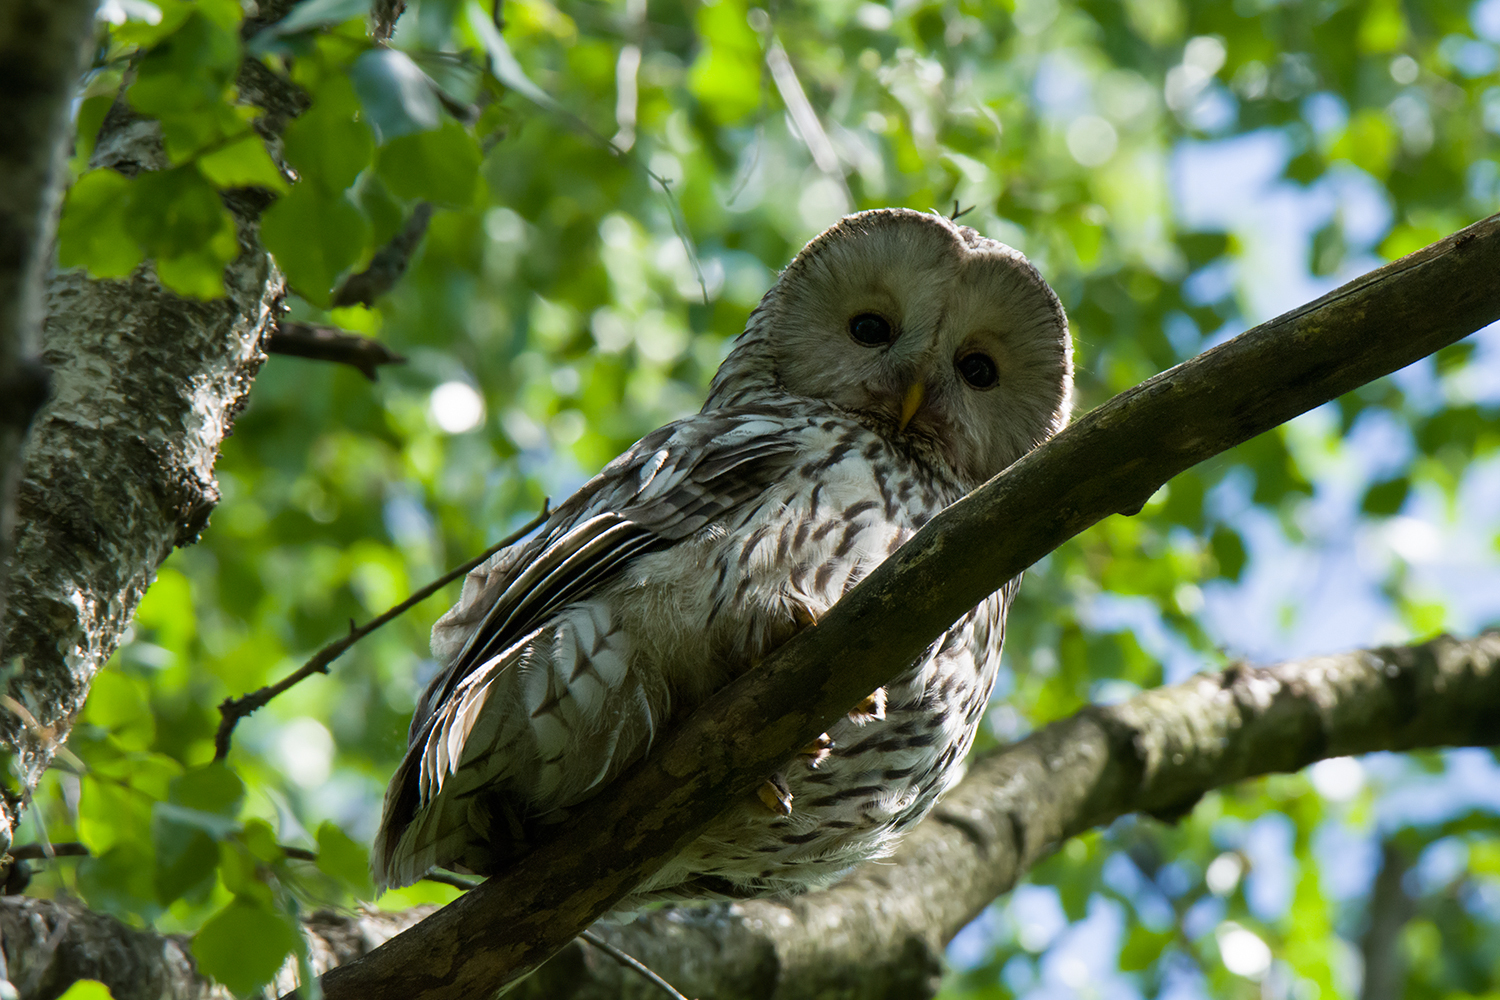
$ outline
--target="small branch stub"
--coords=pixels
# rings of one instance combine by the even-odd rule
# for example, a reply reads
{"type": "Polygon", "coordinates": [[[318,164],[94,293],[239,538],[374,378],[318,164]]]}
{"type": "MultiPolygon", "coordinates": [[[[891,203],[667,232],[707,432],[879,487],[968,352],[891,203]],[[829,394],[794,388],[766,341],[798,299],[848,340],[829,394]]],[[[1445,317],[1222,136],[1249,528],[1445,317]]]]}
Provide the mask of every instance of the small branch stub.
{"type": "Polygon", "coordinates": [[[406,364],[407,358],[391,350],[379,341],[330,326],[293,321],[283,321],[266,337],[265,348],[268,353],[300,357],[349,365],[357,369],[370,381],[377,380],[379,366],[391,364],[406,364]]]}

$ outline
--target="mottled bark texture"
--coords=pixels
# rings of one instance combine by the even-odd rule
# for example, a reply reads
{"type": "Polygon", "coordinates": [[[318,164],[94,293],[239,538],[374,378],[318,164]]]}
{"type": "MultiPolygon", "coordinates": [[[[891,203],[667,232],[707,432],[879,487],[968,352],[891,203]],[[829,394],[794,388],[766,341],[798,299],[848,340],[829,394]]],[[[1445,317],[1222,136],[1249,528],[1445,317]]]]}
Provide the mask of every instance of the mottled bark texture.
{"type": "MultiPolygon", "coordinates": [[[[22,449],[30,422],[47,395],[48,375],[36,359],[42,313],[43,285],[65,173],[70,101],[84,62],[98,0],[15,0],[0,6],[0,122],[4,122],[5,137],[0,145],[0,273],[0,582],[11,554],[14,535],[14,492],[21,473],[22,449]]],[[[6,589],[0,584],[0,619],[4,613],[6,589]]]]}
{"type": "MultiPolygon", "coordinates": [[[[933,996],[940,978],[942,949],[957,932],[1067,838],[1131,812],[1179,815],[1207,791],[1264,773],[1292,771],[1324,757],[1383,750],[1491,744],[1500,739],[1500,631],[1466,641],[1443,637],[1416,646],[1359,651],[1262,668],[1239,666],[1148,693],[1117,706],[1089,708],[1014,745],[976,758],[966,778],[904,842],[892,860],[863,865],[832,889],[789,900],[661,909],[625,925],[600,924],[594,932],[643,961],[688,996],[712,1000],[906,1000],[933,996]]],[[[46,966],[50,991],[21,992],[26,998],[51,996],[72,977],[101,977],[121,997],[195,998],[212,996],[210,985],[184,970],[180,940],[138,932],[70,905],[11,897],[0,901],[0,934],[15,983],[46,966]],[[64,912],[74,921],[55,931],[64,912]]],[[[508,995],[529,1000],[646,1000],[662,994],[607,956],[575,940],[508,995]]],[[[430,912],[428,908],[405,913],[317,914],[305,924],[317,971],[352,960],[430,912]]]]}
{"type": "MultiPolygon", "coordinates": [[[[94,676],[111,655],[140,598],[172,548],[195,540],[219,497],[212,471],[218,450],[264,356],[259,346],[282,296],[282,280],[257,240],[252,207],[230,197],[239,228],[240,254],[225,270],[226,297],[208,302],[182,298],[161,287],[148,263],[126,279],[94,281],[79,271],[56,272],[47,282],[41,360],[53,370],[53,396],[35,419],[17,499],[18,534],[4,627],[8,697],[0,717],[0,741],[7,754],[0,847],[7,847],[27,798],[74,721],[94,676]]],[[[165,166],[157,126],[116,105],[100,133],[93,163],[129,174],[165,166]]]]}
{"type": "Polygon", "coordinates": [[[1112,399],[936,517],[823,617],[712,698],[658,741],[650,755],[580,808],[578,817],[518,863],[362,960],[326,975],[322,987],[330,1000],[474,997],[508,985],[539,966],[693,839],[714,816],[758,785],[868,694],[910,664],[943,630],[992,592],[1067,539],[1114,512],[1134,513],[1168,479],[1192,465],[1466,336],[1500,317],[1500,217],[1495,216],[1348,284],[1315,302],[1268,322],[1112,399]]]}
{"type": "MultiPolygon", "coordinates": [[[[230,1000],[232,993],[197,973],[185,935],[162,935],[129,927],[113,917],[94,913],[75,900],[45,900],[11,896],[0,898],[0,937],[6,969],[22,1000],[53,1000],[79,979],[96,979],[109,986],[114,1000],[230,1000]]],[[[305,921],[304,930],[314,968],[325,969],[357,957],[422,918],[431,907],[396,913],[365,911],[356,917],[318,913],[305,921]]],[[[287,987],[294,981],[294,965],[281,974],[287,987]]]]}

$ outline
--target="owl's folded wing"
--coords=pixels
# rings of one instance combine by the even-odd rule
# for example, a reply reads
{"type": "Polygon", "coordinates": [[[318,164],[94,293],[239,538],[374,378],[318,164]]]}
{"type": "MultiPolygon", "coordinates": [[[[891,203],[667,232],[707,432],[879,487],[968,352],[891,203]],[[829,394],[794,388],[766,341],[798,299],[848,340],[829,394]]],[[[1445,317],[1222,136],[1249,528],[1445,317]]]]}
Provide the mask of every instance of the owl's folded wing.
{"type": "Polygon", "coordinates": [[[448,698],[465,676],[535,628],[562,607],[588,596],[636,555],[666,547],[689,536],[747,504],[784,475],[796,460],[797,436],[784,418],[758,414],[758,408],[738,408],[698,415],[661,427],[620,456],[555,511],[540,534],[499,555],[502,578],[489,580],[473,599],[490,602],[486,610],[456,606],[450,614],[472,619],[477,611],[484,615],[447,667],[430,683],[413,718],[409,737],[413,742],[429,716],[448,698]]]}
{"type": "MultiPolygon", "coordinates": [[[[696,415],[654,431],[618,458],[556,510],[540,534],[501,554],[493,563],[474,572],[487,575],[444,620],[478,621],[447,667],[429,685],[413,718],[408,751],[388,792],[375,864],[389,868],[403,829],[437,796],[445,775],[432,772],[438,756],[444,758],[440,773],[457,768],[465,734],[452,731],[458,720],[447,704],[461,695],[467,678],[498,658],[511,659],[510,648],[533,640],[537,630],[567,606],[582,600],[618,575],[634,557],[678,543],[717,521],[732,521],[771,485],[785,478],[798,459],[800,419],[794,421],[753,406],[696,415]]],[[[459,713],[470,727],[475,722],[468,711],[459,713]]]]}

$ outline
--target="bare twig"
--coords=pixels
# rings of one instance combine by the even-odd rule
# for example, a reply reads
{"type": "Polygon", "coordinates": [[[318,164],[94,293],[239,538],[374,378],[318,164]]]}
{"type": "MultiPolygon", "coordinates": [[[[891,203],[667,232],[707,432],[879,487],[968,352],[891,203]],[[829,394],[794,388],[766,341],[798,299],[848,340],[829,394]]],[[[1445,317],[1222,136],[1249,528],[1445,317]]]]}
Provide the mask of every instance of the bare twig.
{"type": "Polygon", "coordinates": [[[378,42],[388,42],[394,31],[396,22],[405,9],[406,0],[375,0],[372,6],[370,16],[370,36],[378,42]]]}
{"type": "Polygon", "coordinates": [[[480,884],[479,880],[471,879],[451,873],[435,869],[428,872],[423,876],[423,880],[446,885],[465,891],[471,890],[480,884]]]}
{"type": "Polygon", "coordinates": [[[371,381],[376,381],[378,367],[387,364],[405,364],[407,359],[391,350],[379,341],[330,326],[301,322],[283,321],[266,337],[265,348],[269,353],[293,356],[345,364],[355,367],[371,381]]]}
{"type": "Polygon", "coordinates": [[[64,842],[60,843],[31,843],[14,846],[8,852],[15,860],[37,860],[64,857],[88,857],[91,852],[84,844],[76,842],[64,842]]]}
{"type": "Polygon", "coordinates": [[[585,929],[578,937],[608,955],[621,965],[632,970],[650,982],[675,1000],[689,1000],[664,979],[639,960],[611,944],[593,932],[585,929]]]}
{"type": "Polygon", "coordinates": [[[454,580],[463,576],[500,550],[520,540],[543,523],[550,514],[550,501],[544,500],[540,513],[520,529],[495,544],[484,552],[427,585],[402,602],[362,626],[355,627],[351,619],[349,633],[327,644],[301,667],[278,682],[244,696],[227,698],[220,704],[221,720],[215,739],[215,760],[224,759],[229,751],[233,731],[238,722],[306,678],[319,673],[326,674],[332,662],[357,641],[421,602],[454,580]]]}
{"type": "MultiPolygon", "coordinates": [[[[334,293],[333,304],[338,307],[359,304],[369,306],[380,296],[390,290],[405,271],[413,253],[426,231],[434,209],[429,202],[418,202],[413,208],[403,228],[382,248],[375,255],[366,269],[347,278],[334,293]]],[[[439,98],[446,96],[438,89],[439,98]]]]}

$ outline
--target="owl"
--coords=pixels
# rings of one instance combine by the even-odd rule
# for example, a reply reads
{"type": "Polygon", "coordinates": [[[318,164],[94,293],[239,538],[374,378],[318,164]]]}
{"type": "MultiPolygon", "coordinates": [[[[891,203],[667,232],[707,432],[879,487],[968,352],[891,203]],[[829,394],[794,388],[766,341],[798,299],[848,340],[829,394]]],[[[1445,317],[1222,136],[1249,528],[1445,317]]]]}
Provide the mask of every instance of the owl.
{"type": "MultiPolygon", "coordinates": [[[[808,243],[767,292],[719,369],[701,412],[649,433],[554,511],[537,534],[502,551],[467,576],[459,602],[434,626],[433,651],[442,667],[420,699],[410,727],[408,751],[389,788],[371,865],[379,885],[405,886],[436,865],[486,875],[505,868],[649,750],[655,736],[818,617],[940,511],[1064,427],[1072,405],[1071,341],[1059,299],[1021,253],[935,214],[888,208],[848,216],[808,243]]],[[[620,904],[624,910],[652,900],[784,895],[831,883],[857,862],[884,855],[958,777],[996,677],[1013,580],[957,622],[891,683],[874,692],[620,904]]]]}

